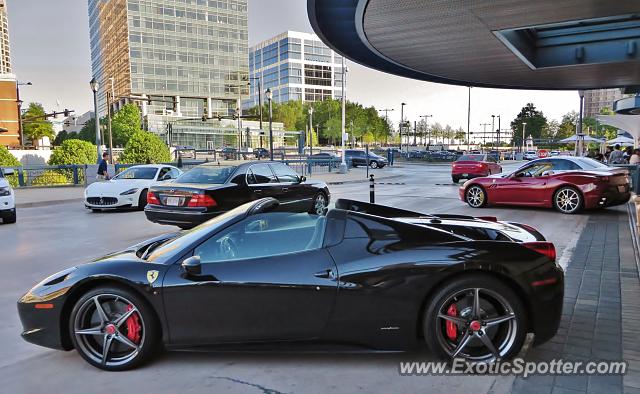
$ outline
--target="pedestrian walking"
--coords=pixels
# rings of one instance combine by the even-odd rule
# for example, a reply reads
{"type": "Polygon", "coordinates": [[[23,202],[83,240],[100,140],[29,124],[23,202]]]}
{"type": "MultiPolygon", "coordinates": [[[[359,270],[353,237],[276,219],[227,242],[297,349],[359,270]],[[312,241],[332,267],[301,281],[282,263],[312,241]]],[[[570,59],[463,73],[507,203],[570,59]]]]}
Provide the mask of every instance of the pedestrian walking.
{"type": "Polygon", "coordinates": [[[99,181],[107,180],[111,179],[108,173],[108,165],[107,161],[108,157],[108,152],[104,152],[101,160],[99,163],[96,179],[99,181]]]}
{"type": "Polygon", "coordinates": [[[625,164],[624,155],[619,144],[616,144],[614,149],[609,156],[609,161],[608,159],[609,164],[625,164]]]}

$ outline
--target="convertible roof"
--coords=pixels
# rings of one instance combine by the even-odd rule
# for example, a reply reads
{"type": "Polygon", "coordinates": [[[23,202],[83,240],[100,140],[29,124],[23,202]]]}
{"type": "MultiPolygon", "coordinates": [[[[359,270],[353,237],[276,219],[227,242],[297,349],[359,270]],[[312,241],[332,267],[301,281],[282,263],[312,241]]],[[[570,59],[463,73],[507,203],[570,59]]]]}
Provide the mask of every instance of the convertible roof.
{"type": "Polygon", "coordinates": [[[388,218],[422,218],[445,219],[452,219],[475,220],[475,217],[465,215],[447,214],[428,214],[382,205],[347,199],[337,199],[334,208],[357,212],[388,218]]]}

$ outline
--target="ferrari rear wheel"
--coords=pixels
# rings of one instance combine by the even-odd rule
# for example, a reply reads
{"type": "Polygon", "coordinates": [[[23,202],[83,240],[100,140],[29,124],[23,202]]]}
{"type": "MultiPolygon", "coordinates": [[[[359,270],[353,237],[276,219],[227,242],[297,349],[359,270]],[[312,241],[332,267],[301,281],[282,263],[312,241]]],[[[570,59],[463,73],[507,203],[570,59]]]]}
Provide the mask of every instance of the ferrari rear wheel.
{"type": "Polygon", "coordinates": [[[480,208],[485,206],[487,201],[486,194],[483,188],[477,185],[472,185],[467,189],[465,194],[468,205],[474,208],[480,208]]]}
{"type": "Polygon", "coordinates": [[[474,363],[492,363],[500,359],[507,359],[517,355],[523,345],[527,332],[525,311],[521,299],[510,288],[497,279],[483,275],[462,277],[447,284],[437,291],[424,316],[423,327],[425,340],[430,348],[437,356],[447,359],[461,358],[474,363]]]}
{"type": "Polygon", "coordinates": [[[554,196],[553,203],[554,201],[554,207],[560,212],[566,214],[572,214],[578,212],[582,207],[583,202],[582,199],[582,195],[577,190],[572,187],[563,187],[557,190],[554,196]]]}
{"type": "Polygon", "coordinates": [[[115,371],[131,369],[149,360],[153,355],[159,341],[159,334],[153,313],[144,301],[130,291],[115,287],[102,287],[91,290],[80,298],[76,303],[71,313],[69,324],[70,334],[75,348],[85,360],[95,367],[106,370],[115,371]]]}

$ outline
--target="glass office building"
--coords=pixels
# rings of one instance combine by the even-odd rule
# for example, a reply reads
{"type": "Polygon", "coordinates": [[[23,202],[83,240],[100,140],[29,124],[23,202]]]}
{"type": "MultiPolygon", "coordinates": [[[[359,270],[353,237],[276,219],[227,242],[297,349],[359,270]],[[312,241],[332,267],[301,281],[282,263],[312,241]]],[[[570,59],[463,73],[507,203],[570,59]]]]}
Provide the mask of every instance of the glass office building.
{"type": "Polygon", "coordinates": [[[258,79],[262,87],[262,94],[268,87],[273,93],[273,101],[278,102],[284,102],[292,100],[309,101],[316,101],[334,98],[341,99],[342,58],[325,45],[315,34],[288,31],[277,36],[262,42],[250,48],[249,55],[249,72],[252,79],[250,96],[247,100],[243,100],[243,108],[249,108],[259,104],[258,79]]]}
{"type": "Polygon", "coordinates": [[[240,101],[248,96],[248,59],[247,0],[88,0],[92,73],[100,84],[99,97],[99,111],[102,116],[106,113],[106,92],[113,91],[115,98],[114,109],[127,102],[133,101],[139,104],[148,125],[157,125],[159,119],[175,117],[228,116],[234,114],[240,101]],[[137,100],[138,97],[151,99],[149,101],[137,100]]]}

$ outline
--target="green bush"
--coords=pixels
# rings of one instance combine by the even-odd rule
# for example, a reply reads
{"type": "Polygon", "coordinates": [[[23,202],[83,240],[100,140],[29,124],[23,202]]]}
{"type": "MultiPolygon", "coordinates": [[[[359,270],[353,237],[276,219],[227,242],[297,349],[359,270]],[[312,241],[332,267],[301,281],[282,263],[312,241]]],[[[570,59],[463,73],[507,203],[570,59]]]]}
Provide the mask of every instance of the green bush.
{"type": "Polygon", "coordinates": [[[70,182],[67,174],[62,173],[67,170],[46,170],[40,175],[34,178],[32,182],[32,186],[41,186],[60,185],[69,184],[70,182]]]}
{"type": "Polygon", "coordinates": [[[85,164],[95,164],[97,161],[97,150],[94,144],[84,141],[76,139],[69,139],[64,141],[61,145],[54,150],[48,163],[50,165],[62,165],[85,164]]]}
{"type": "Polygon", "coordinates": [[[136,131],[130,138],[125,147],[123,152],[120,156],[119,161],[122,163],[140,163],[144,164],[157,163],[163,163],[170,162],[171,160],[169,149],[165,143],[156,135],[145,131],[136,131]]]}
{"type": "MultiPolygon", "coordinates": [[[[0,167],[20,167],[22,164],[10,153],[6,147],[0,145],[0,167]]],[[[12,187],[18,187],[18,176],[19,175],[16,174],[7,176],[7,179],[12,187]]]]}

